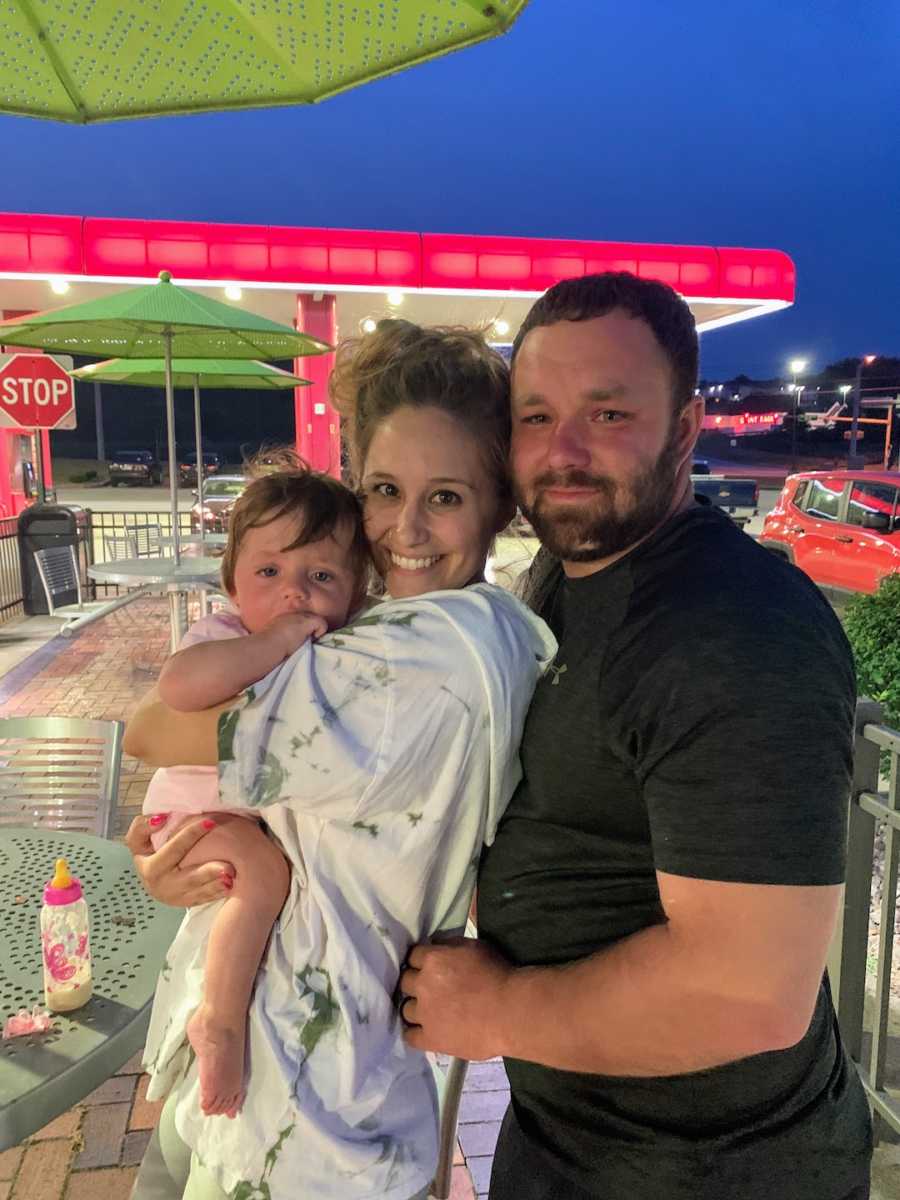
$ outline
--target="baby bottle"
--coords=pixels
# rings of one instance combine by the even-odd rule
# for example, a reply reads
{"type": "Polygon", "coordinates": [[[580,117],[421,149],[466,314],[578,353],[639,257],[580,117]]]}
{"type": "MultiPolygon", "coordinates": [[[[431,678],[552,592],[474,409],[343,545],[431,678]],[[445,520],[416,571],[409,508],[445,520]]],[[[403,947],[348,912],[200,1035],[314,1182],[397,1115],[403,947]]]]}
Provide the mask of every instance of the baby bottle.
{"type": "Polygon", "coordinates": [[[46,1007],[52,1012],[66,1012],[79,1008],[91,998],[92,981],[89,939],[88,911],[79,880],[70,874],[66,860],[61,858],[56,861],[54,878],[45,886],[40,920],[43,957],[43,975],[46,1007]]]}

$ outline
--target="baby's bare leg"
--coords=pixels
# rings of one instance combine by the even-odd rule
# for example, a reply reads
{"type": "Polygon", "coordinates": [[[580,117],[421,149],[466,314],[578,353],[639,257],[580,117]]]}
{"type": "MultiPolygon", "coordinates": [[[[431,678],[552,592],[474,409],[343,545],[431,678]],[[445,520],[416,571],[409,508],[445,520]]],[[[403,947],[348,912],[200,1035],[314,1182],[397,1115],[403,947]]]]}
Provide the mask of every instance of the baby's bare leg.
{"type": "Polygon", "coordinates": [[[228,814],[213,814],[217,826],[183,859],[185,865],[195,865],[207,861],[229,861],[235,868],[234,887],[213,924],[206,958],[203,1001],[187,1025],[187,1035],[198,1058],[202,1111],[207,1115],[225,1114],[234,1118],[242,1103],[247,1012],[253,984],[273,924],[285,902],[290,882],[290,868],[282,852],[255,821],[228,814]]]}

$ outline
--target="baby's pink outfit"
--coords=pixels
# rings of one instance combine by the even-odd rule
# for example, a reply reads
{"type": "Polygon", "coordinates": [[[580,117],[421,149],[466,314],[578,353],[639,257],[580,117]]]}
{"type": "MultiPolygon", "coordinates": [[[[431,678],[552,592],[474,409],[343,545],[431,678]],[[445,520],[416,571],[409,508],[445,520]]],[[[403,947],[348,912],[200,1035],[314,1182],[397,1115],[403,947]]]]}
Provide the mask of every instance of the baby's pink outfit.
{"type": "MultiPolygon", "coordinates": [[[[161,829],[150,834],[154,849],[159,849],[185,821],[202,813],[227,810],[220,805],[218,793],[218,773],[216,767],[178,766],[156,770],[150,782],[143,805],[143,814],[168,813],[172,816],[161,829]]],[[[249,632],[234,609],[225,609],[200,619],[190,627],[179,644],[179,650],[203,642],[247,636],[249,632]]]]}

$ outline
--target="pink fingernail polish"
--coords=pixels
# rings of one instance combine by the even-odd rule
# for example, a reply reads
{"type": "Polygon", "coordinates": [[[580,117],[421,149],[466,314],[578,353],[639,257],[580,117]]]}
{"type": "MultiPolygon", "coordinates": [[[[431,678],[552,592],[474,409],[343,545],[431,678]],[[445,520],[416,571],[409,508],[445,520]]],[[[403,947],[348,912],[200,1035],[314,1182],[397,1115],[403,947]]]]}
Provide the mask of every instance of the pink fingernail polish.
{"type": "Polygon", "coordinates": [[[213,829],[216,823],[213,820],[205,819],[202,823],[204,829],[209,830],[213,829]]]}
{"type": "Polygon", "coordinates": [[[155,814],[149,818],[149,824],[153,827],[158,827],[165,823],[167,819],[167,814],[155,814]]]}

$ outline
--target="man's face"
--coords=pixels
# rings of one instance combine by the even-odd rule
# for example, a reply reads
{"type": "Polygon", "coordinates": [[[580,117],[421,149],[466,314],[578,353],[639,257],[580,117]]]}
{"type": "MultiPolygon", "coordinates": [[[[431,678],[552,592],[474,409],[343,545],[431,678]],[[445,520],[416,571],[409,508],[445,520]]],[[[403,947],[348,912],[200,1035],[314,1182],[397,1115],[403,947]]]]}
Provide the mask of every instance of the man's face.
{"type": "Polygon", "coordinates": [[[602,317],[535,328],[525,338],[516,357],[512,381],[512,467],[518,502],[545,546],[564,561],[569,576],[589,574],[651,533],[684,500],[691,456],[702,421],[703,401],[691,401],[677,416],[673,410],[671,365],[647,323],[618,309],[602,317]]]}

